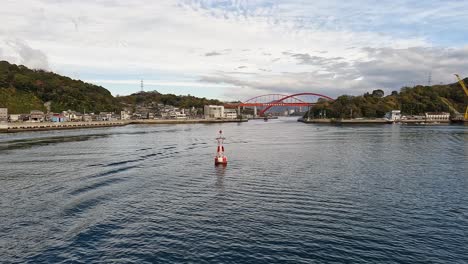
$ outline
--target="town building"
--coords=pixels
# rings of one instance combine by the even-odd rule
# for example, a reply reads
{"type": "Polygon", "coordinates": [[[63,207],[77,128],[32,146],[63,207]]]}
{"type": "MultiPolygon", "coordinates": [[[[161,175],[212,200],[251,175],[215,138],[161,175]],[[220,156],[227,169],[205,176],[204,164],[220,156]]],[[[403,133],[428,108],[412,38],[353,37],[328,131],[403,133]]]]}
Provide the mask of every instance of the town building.
{"type": "Polygon", "coordinates": [[[205,119],[216,118],[224,118],[224,106],[210,105],[205,105],[204,108],[204,113],[205,119]]]}
{"type": "Polygon", "coordinates": [[[117,117],[114,112],[100,112],[99,115],[96,115],[95,118],[96,121],[113,121],[117,120],[117,117]]]}
{"type": "Polygon", "coordinates": [[[65,115],[61,114],[53,114],[49,117],[51,122],[65,122],[69,120],[65,115]]]}
{"type": "Polygon", "coordinates": [[[446,112],[428,112],[426,113],[425,114],[425,118],[426,120],[441,121],[446,121],[450,120],[450,114],[446,112]]]}
{"type": "Polygon", "coordinates": [[[83,117],[83,122],[91,122],[93,119],[94,114],[84,114],[83,117]]]}
{"type": "Polygon", "coordinates": [[[23,121],[22,115],[20,114],[10,114],[9,117],[9,121],[12,122],[16,122],[23,121]]]}
{"type": "Polygon", "coordinates": [[[229,119],[236,119],[237,117],[237,110],[235,109],[224,109],[224,118],[229,119]]]}
{"type": "Polygon", "coordinates": [[[185,113],[184,112],[184,111],[180,112],[175,112],[176,115],[175,116],[176,119],[186,119],[187,117],[185,113]]]}
{"type": "Polygon", "coordinates": [[[385,118],[390,121],[397,121],[401,120],[401,110],[393,110],[389,112],[388,111],[385,115],[385,118]]]}
{"type": "Polygon", "coordinates": [[[29,121],[32,122],[44,122],[44,120],[45,116],[43,111],[37,110],[33,110],[30,112],[29,121]]]}
{"type": "Polygon", "coordinates": [[[122,120],[129,120],[131,117],[130,113],[127,111],[121,111],[120,118],[122,120]]]}
{"type": "Polygon", "coordinates": [[[8,120],[8,109],[6,108],[0,108],[0,122],[7,122],[8,120]]]}

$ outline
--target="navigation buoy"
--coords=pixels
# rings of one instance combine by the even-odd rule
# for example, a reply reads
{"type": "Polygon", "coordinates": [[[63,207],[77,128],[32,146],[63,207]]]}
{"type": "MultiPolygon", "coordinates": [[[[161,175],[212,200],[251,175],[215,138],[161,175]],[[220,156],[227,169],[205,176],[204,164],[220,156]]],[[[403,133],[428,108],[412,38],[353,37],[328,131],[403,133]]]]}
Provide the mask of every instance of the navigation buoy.
{"type": "Polygon", "coordinates": [[[222,164],[227,164],[227,158],[224,154],[224,148],[223,143],[225,138],[224,138],[222,134],[222,130],[220,130],[219,133],[218,137],[216,139],[218,143],[217,150],[217,154],[215,158],[215,165],[222,164]]]}

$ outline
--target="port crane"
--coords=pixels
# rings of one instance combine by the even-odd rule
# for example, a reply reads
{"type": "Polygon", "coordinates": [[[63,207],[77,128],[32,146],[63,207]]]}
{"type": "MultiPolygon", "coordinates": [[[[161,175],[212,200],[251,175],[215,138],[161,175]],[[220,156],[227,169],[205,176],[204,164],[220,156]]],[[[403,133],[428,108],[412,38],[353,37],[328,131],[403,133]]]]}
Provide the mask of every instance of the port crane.
{"type": "MultiPolygon", "coordinates": [[[[468,89],[465,84],[463,80],[462,80],[458,74],[453,74],[457,77],[458,81],[462,87],[466,95],[468,96],[468,89]]],[[[468,107],[467,105],[464,116],[464,120],[467,121],[468,119],[468,107]]]]}

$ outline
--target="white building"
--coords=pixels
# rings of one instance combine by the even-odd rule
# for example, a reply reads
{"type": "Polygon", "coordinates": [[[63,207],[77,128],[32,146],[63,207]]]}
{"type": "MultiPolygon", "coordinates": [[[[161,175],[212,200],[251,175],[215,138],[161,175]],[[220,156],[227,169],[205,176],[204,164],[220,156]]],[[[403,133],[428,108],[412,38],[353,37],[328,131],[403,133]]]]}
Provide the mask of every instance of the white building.
{"type": "Polygon", "coordinates": [[[20,121],[21,117],[21,114],[11,114],[9,115],[10,121],[11,122],[16,122],[20,121]]]}
{"type": "Polygon", "coordinates": [[[401,120],[401,110],[392,110],[391,112],[387,112],[385,115],[385,118],[390,121],[397,121],[401,120]]]}
{"type": "Polygon", "coordinates": [[[431,120],[446,121],[450,119],[450,114],[446,112],[427,112],[429,113],[425,113],[425,116],[426,120],[431,120]]]}
{"type": "Polygon", "coordinates": [[[120,118],[122,120],[126,120],[130,119],[131,116],[129,112],[127,111],[121,111],[120,118]]]}
{"type": "Polygon", "coordinates": [[[176,112],[176,117],[174,118],[179,119],[185,119],[187,118],[185,113],[184,112],[184,111],[180,112],[176,112]]]}
{"type": "Polygon", "coordinates": [[[236,119],[237,117],[237,110],[235,109],[224,109],[224,118],[229,119],[236,119]]]}
{"type": "Polygon", "coordinates": [[[204,108],[204,113],[205,119],[216,118],[224,118],[224,106],[210,105],[205,105],[204,108]]]}
{"type": "Polygon", "coordinates": [[[0,108],[0,121],[4,121],[4,122],[8,121],[8,109],[6,108],[0,108]]]}

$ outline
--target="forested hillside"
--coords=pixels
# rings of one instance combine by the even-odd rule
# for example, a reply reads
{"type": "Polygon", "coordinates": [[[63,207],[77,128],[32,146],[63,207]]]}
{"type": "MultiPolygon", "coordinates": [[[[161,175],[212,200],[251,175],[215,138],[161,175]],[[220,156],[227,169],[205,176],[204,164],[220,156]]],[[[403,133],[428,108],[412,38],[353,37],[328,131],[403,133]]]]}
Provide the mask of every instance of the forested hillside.
{"type": "MultiPolygon", "coordinates": [[[[350,118],[352,114],[353,118],[365,117],[370,118],[383,117],[386,112],[393,110],[400,109],[403,114],[411,115],[420,114],[427,112],[439,112],[441,111],[454,113],[454,109],[460,112],[464,112],[465,108],[468,103],[468,99],[458,82],[447,85],[405,87],[399,91],[393,91],[390,95],[384,96],[383,90],[375,90],[371,93],[367,93],[361,96],[353,96],[345,95],[339,96],[334,102],[321,101],[312,108],[310,115],[316,117],[320,117],[320,113],[326,112],[326,116],[332,118],[350,118]]],[[[468,77],[464,82],[468,83],[468,77]]]]}
{"type": "Polygon", "coordinates": [[[0,61],[0,107],[7,107],[10,113],[25,113],[34,109],[45,110],[44,103],[50,102],[51,111],[58,112],[70,109],[78,111],[96,112],[107,111],[116,111],[121,109],[120,105],[107,89],[102,87],[76,80],[50,72],[39,70],[33,70],[21,65],[17,65],[11,64],[5,61],[0,61]]]}
{"type": "Polygon", "coordinates": [[[141,92],[126,96],[117,97],[118,101],[123,105],[130,106],[140,105],[141,106],[150,106],[153,104],[159,104],[170,105],[183,108],[189,108],[193,107],[198,108],[202,108],[206,105],[220,105],[223,103],[220,101],[215,99],[199,98],[194,96],[188,95],[161,94],[158,91],[153,91],[149,92],[141,92]]]}
{"type": "Polygon", "coordinates": [[[50,72],[39,70],[33,70],[21,65],[17,65],[11,64],[5,61],[0,61],[0,107],[7,107],[10,113],[27,113],[31,110],[46,110],[44,104],[49,102],[51,107],[51,112],[59,112],[70,109],[77,111],[95,112],[108,111],[113,111],[117,112],[121,110],[123,106],[135,108],[136,105],[147,106],[161,103],[165,105],[172,105],[178,107],[188,108],[192,107],[201,108],[207,104],[223,104],[218,100],[214,100],[187,95],[161,94],[155,91],[136,93],[131,95],[118,97],[113,97],[109,91],[103,87],[87,83],[80,80],[76,80],[50,72]]]}

